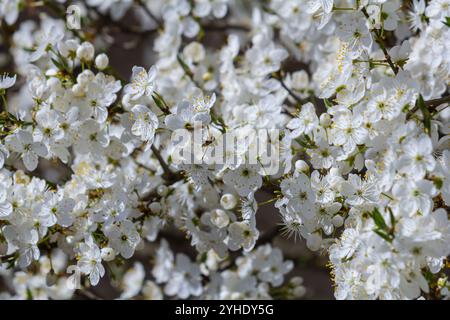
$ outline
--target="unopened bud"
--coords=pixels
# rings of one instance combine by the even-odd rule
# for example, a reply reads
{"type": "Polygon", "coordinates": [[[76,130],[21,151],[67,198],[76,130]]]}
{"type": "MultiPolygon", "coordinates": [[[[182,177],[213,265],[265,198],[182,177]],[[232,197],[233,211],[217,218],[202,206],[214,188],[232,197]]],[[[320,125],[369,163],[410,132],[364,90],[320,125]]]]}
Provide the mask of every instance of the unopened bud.
{"type": "Polygon", "coordinates": [[[320,125],[325,128],[329,127],[331,124],[331,116],[327,113],[323,113],[320,117],[319,122],[320,120],[320,125]]]}
{"type": "Polygon", "coordinates": [[[233,209],[237,204],[237,198],[232,194],[228,194],[225,194],[221,197],[220,202],[221,205],[224,209],[229,210],[233,209]]]}
{"type": "Polygon", "coordinates": [[[77,56],[77,58],[81,60],[82,61],[88,62],[93,60],[95,52],[95,49],[93,45],[89,42],[83,42],[78,48],[76,52],[77,56]]]}
{"type": "Polygon", "coordinates": [[[103,70],[107,67],[109,63],[109,59],[107,55],[103,53],[97,56],[95,60],[95,64],[98,70],[103,70]]]}

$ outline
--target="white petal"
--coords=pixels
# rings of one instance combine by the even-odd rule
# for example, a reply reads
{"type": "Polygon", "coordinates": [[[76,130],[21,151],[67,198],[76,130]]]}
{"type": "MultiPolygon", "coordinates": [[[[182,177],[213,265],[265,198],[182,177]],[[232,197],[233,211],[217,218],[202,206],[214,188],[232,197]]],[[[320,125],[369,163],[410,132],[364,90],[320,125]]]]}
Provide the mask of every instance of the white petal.
{"type": "Polygon", "coordinates": [[[0,203],[0,217],[5,217],[11,214],[12,212],[12,205],[8,202],[3,202],[5,203],[0,203]]]}
{"type": "Polygon", "coordinates": [[[33,152],[37,155],[41,157],[43,157],[47,156],[48,152],[46,145],[40,142],[35,142],[37,143],[33,143],[32,148],[33,152]]]}
{"type": "Polygon", "coordinates": [[[37,155],[32,152],[27,152],[23,154],[23,161],[26,168],[30,171],[34,171],[36,168],[38,164],[38,159],[37,155]]]}

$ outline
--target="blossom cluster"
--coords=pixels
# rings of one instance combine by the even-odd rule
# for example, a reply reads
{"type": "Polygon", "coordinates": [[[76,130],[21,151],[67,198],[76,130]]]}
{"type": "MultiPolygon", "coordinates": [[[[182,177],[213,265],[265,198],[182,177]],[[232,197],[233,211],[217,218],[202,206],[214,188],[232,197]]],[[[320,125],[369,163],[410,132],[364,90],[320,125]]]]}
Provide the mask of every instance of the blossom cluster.
{"type": "Polygon", "coordinates": [[[122,291],[120,298],[245,299],[300,298],[306,293],[302,278],[288,275],[294,266],[265,235],[257,223],[259,207],[271,204],[282,225],[272,227],[287,237],[303,239],[310,250],[328,254],[336,299],[450,299],[446,270],[450,267],[450,146],[449,142],[450,0],[281,0],[253,1],[251,6],[239,0],[42,1],[42,13],[30,18],[19,0],[0,0],[0,19],[5,35],[0,40],[9,50],[0,62],[14,67],[0,77],[0,271],[10,288],[1,298],[66,299],[82,294],[91,297],[90,288],[111,277],[122,291]],[[133,66],[130,79],[121,79],[108,54],[117,43],[111,35],[116,30],[140,41],[149,40],[151,47],[145,47],[146,66],[133,66]],[[167,229],[182,232],[196,254],[173,252],[167,229]],[[80,29],[69,27],[65,20],[66,9],[72,4],[79,8],[80,29]],[[150,267],[132,259],[153,249],[150,267]],[[241,141],[231,147],[220,139],[228,134],[241,141]],[[234,161],[216,162],[218,151],[234,161]],[[260,195],[270,196],[268,201],[260,202],[260,195]]]}

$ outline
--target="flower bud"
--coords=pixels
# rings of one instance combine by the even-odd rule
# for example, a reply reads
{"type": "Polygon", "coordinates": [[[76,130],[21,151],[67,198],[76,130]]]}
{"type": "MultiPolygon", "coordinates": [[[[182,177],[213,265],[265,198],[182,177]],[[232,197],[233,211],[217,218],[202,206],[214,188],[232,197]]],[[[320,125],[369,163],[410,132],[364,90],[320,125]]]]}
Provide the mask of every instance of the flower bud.
{"type": "Polygon", "coordinates": [[[103,53],[98,55],[97,56],[95,60],[95,64],[98,70],[103,70],[107,68],[109,63],[109,59],[107,55],[103,53]]]}
{"type": "Polygon", "coordinates": [[[157,191],[158,195],[162,197],[166,196],[168,193],[168,187],[165,185],[160,185],[159,187],[158,185],[157,191]]]}
{"type": "Polygon", "coordinates": [[[74,236],[67,236],[66,238],[66,242],[69,244],[74,244],[75,240],[74,236]]]}
{"type": "Polygon", "coordinates": [[[304,296],[306,292],[306,289],[302,286],[298,286],[300,287],[296,287],[293,291],[293,294],[295,298],[299,298],[304,296]]]}
{"type": "Polygon", "coordinates": [[[302,285],[304,281],[303,282],[303,278],[299,276],[296,276],[294,277],[289,281],[291,285],[297,286],[302,285]]]}
{"type": "Polygon", "coordinates": [[[305,173],[305,174],[309,172],[309,167],[307,163],[306,162],[302,160],[297,160],[295,164],[295,168],[297,172],[301,172],[305,173]]]}
{"type": "Polygon", "coordinates": [[[216,226],[219,228],[223,228],[225,227],[229,224],[230,220],[230,219],[228,215],[224,210],[220,209],[216,209],[211,212],[211,222],[216,226]]]}
{"type": "Polygon", "coordinates": [[[194,41],[189,44],[183,49],[183,53],[184,55],[195,63],[197,63],[201,61],[205,58],[205,50],[202,44],[199,43],[194,41]]]}
{"type": "Polygon", "coordinates": [[[88,62],[93,60],[95,52],[95,49],[93,45],[89,42],[83,42],[78,48],[76,52],[77,58],[81,60],[82,61],[88,62]]]}
{"type": "Polygon", "coordinates": [[[228,194],[230,193],[226,194],[225,194],[221,197],[220,202],[221,205],[224,209],[229,210],[233,209],[237,204],[237,200],[235,196],[232,194],[228,194]]]}
{"type": "Polygon", "coordinates": [[[332,218],[332,222],[335,227],[339,227],[343,225],[344,220],[343,220],[342,216],[338,215],[337,215],[332,218]]]}
{"type": "Polygon", "coordinates": [[[77,76],[77,83],[84,87],[90,82],[94,80],[95,76],[93,72],[89,70],[85,70],[77,76]]]}
{"type": "Polygon", "coordinates": [[[323,113],[320,117],[319,121],[321,126],[325,128],[329,127],[331,124],[331,116],[327,113],[323,113]]]}
{"type": "Polygon", "coordinates": [[[76,97],[80,97],[84,96],[84,87],[80,86],[82,85],[76,84],[71,88],[72,92],[76,97]]]}
{"type": "Polygon", "coordinates": [[[158,202],[154,202],[149,205],[149,209],[150,209],[152,213],[157,214],[159,214],[161,211],[161,204],[158,202]]]}

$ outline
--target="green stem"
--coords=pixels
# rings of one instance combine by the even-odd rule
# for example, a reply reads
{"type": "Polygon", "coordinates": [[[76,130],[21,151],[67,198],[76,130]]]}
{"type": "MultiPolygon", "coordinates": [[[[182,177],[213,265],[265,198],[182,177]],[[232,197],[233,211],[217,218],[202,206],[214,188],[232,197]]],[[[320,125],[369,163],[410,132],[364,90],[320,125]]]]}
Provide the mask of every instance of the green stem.
{"type": "Polygon", "coordinates": [[[7,104],[6,93],[4,94],[0,94],[0,95],[2,99],[2,108],[0,108],[0,112],[2,112],[2,110],[5,111],[7,111],[7,104]]]}

